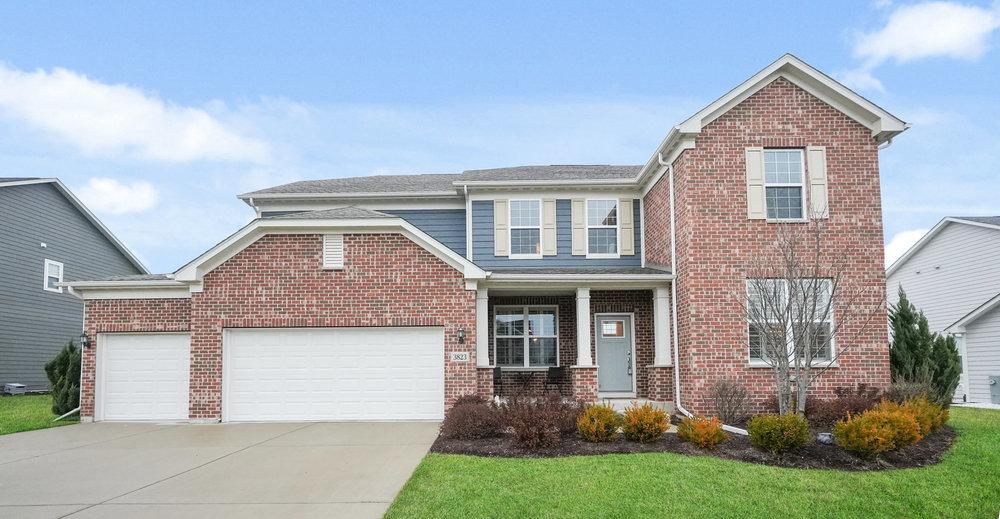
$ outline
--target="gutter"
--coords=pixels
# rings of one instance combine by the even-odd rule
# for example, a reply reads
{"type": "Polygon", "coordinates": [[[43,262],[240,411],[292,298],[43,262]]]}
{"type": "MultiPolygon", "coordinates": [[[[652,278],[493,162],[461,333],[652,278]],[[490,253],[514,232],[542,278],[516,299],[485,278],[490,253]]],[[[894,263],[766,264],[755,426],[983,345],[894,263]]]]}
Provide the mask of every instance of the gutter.
{"type": "MultiPolygon", "coordinates": [[[[657,158],[660,165],[668,168],[669,196],[670,203],[671,267],[674,278],[671,282],[671,295],[673,334],[674,374],[675,408],[687,417],[693,417],[692,413],[682,406],[681,395],[679,349],[679,338],[677,314],[676,279],[677,273],[675,204],[674,189],[674,170],[672,164],[667,163],[663,160],[662,153],[658,153],[657,158]]],[[[746,430],[723,424],[722,428],[729,432],[745,436],[748,434],[746,430]]]]}

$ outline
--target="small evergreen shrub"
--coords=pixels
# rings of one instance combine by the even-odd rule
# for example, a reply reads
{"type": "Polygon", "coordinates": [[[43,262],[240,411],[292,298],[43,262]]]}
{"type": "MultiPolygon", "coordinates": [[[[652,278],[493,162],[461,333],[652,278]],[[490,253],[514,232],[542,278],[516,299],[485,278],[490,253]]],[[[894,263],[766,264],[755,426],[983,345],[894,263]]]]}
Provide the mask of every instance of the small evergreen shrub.
{"type": "Polygon", "coordinates": [[[52,412],[59,416],[79,407],[79,387],[81,363],[81,353],[71,341],[51,360],[44,366],[45,371],[50,384],[52,399],[52,412]]]}
{"type": "Polygon", "coordinates": [[[723,430],[721,421],[715,417],[708,418],[707,417],[687,417],[682,420],[678,426],[677,431],[679,439],[690,442],[704,449],[712,449],[722,442],[726,440],[728,436],[723,430]]]}
{"type": "Polygon", "coordinates": [[[901,404],[887,400],[882,401],[875,409],[887,412],[897,412],[909,414],[917,423],[919,427],[920,436],[924,437],[940,428],[948,419],[948,411],[938,404],[931,401],[925,396],[920,396],[901,404]]]}
{"type": "Polygon", "coordinates": [[[913,415],[901,409],[875,408],[858,415],[849,417],[837,423],[834,427],[833,432],[837,445],[864,458],[875,458],[881,453],[912,445],[921,439],[920,427],[913,415]]]}
{"type": "Polygon", "coordinates": [[[603,405],[593,404],[587,406],[578,419],[577,424],[578,432],[583,439],[590,442],[608,442],[612,441],[616,438],[618,429],[621,423],[621,418],[610,405],[603,405]]]}
{"type": "Polygon", "coordinates": [[[638,405],[633,402],[624,412],[622,429],[625,437],[630,440],[642,443],[654,442],[660,439],[669,427],[669,421],[665,410],[655,408],[648,402],[642,405],[638,405]]]}
{"type": "Polygon", "coordinates": [[[441,435],[446,438],[461,439],[475,439],[500,437],[503,430],[503,421],[499,410],[494,403],[475,395],[466,395],[459,398],[447,413],[441,427],[441,435]]]}
{"type": "Polygon", "coordinates": [[[756,446],[776,454],[799,448],[809,443],[812,439],[808,423],[804,417],[796,414],[779,415],[775,414],[766,414],[756,416],[749,421],[747,429],[751,443],[756,446]]]}

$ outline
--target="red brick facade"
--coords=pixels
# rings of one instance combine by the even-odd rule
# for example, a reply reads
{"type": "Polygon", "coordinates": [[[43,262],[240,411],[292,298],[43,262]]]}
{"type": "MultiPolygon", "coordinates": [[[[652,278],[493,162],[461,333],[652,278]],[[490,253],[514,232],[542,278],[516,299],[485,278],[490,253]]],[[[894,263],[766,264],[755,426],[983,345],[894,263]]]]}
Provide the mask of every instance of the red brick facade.
{"type": "MultiPolygon", "coordinates": [[[[466,337],[475,337],[475,291],[466,290],[464,275],[400,234],[360,234],[345,236],[345,267],[340,270],[322,270],[322,238],[318,235],[266,235],[204,276],[203,289],[189,300],[145,300],[87,301],[85,322],[89,334],[112,331],[187,330],[191,331],[190,418],[215,420],[221,418],[222,334],[224,328],[251,327],[355,327],[378,326],[443,326],[445,333],[445,388],[446,406],[460,395],[478,392],[474,343],[458,344],[457,331],[464,328],[466,337]],[[471,353],[470,362],[452,363],[448,356],[453,350],[471,353]]],[[[83,416],[92,416],[94,362],[92,348],[84,368],[86,407],[83,416]]]]}
{"type": "MultiPolygon", "coordinates": [[[[850,260],[849,283],[855,288],[869,288],[870,296],[860,304],[879,305],[884,299],[883,241],[877,144],[870,130],[780,77],[705,127],[697,137],[695,149],[686,150],[674,163],[677,239],[678,326],[683,406],[700,414],[714,412],[707,390],[720,378],[733,377],[750,387],[757,407],[762,409],[773,393],[773,377],[769,368],[748,368],[747,324],[734,294],[743,293],[748,259],[768,252],[775,237],[775,224],[747,218],[744,149],[751,146],[786,147],[825,146],[828,172],[829,221],[825,254],[850,260]]],[[[828,397],[835,387],[865,383],[882,386],[889,382],[887,328],[882,320],[863,327],[846,327],[839,332],[852,341],[836,346],[844,352],[837,367],[826,372],[813,387],[815,396],[828,397]]],[[[648,261],[669,263],[669,224],[665,231],[649,232],[669,217],[667,176],[645,196],[648,261]]]]}

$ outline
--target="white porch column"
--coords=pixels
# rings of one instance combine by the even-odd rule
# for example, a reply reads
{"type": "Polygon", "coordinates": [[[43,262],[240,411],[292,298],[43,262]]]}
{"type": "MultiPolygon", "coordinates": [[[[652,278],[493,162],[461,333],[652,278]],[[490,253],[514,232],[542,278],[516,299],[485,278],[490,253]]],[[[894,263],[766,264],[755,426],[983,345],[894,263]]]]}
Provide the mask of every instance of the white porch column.
{"type": "Polygon", "coordinates": [[[669,308],[669,290],[665,287],[656,287],[654,293],[654,357],[653,366],[666,366],[671,364],[671,334],[669,308]]]}
{"type": "Polygon", "coordinates": [[[476,345],[477,367],[490,367],[489,356],[488,331],[489,322],[488,301],[488,293],[487,289],[478,289],[476,293],[476,345]]]}
{"type": "Polygon", "coordinates": [[[577,357],[576,366],[593,366],[593,361],[591,353],[591,324],[590,301],[590,292],[589,288],[577,288],[576,295],[577,304],[576,309],[577,335],[577,357]]]}

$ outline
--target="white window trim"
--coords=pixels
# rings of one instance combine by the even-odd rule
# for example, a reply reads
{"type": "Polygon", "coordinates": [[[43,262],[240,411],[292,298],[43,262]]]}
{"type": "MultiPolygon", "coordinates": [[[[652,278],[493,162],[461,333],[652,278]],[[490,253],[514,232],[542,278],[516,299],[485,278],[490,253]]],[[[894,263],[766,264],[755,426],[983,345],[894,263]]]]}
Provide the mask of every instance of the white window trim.
{"type": "Polygon", "coordinates": [[[494,365],[504,370],[545,370],[551,367],[560,367],[559,305],[496,305],[493,310],[492,320],[493,340],[493,353],[494,365]],[[554,338],[556,346],[556,364],[552,366],[530,366],[529,338],[554,338]],[[498,364],[497,347],[497,338],[523,338],[524,362],[522,366],[502,365],[498,364]],[[521,309],[524,321],[524,335],[510,335],[498,336],[497,331],[496,320],[497,312],[506,309],[521,309]],[[529,335],[528,315],[530,310],[555,310],[554,335],[529,335]]]}
{"type": "Polygon", "coordinates": [[[586,252],[586,258],[591,259],[617,259],[621,257],[620,252],[621,248],[620,223],[620,204],[619,199],[609,198],[587,198],[584,203],[585,240],[586,252]],[[593,228],[596,229],[602,228],[607,229],[614,228],[616,240],[616,253],[591,253],[589,245],[589,230],[593,228]],[[615,203],[616,217],[616,223],[614,226],[604,225],[591,225],[589,218],[589,203],[592,201],[611,201],[615,203]]]}
{"type": "Polygon", "coordinates": [[[763,156],[766,157],[767,151],[795,151],[799,153],[801,168],[801,181],[798,183],[771,183],[767,182],[766,164],[766,158],[764,162],[763,181],[765,202],[764,206],[766,221],[771,222],[805,222],[809,221],[807,207],[807,177],[805,157],[805,150],[798,148],[764,148],[763,156]],[[767,187],[799,187],[801,190],[801,203],[802,217],[798,218],[772,218],[768,216],[767,195],[767,187]]]}
{"type": "MultiPolygon", "coordinates": [[[[835,337],[831,337],[829,347],[829,359],[813,359],[810,363],[810,367],[838,367],[836,352],[835,337]]],[[[750,357],[750,335],[749,331],[750,323],[747,318],[746,335],[748,366],[752,368],[769,368],[773,366],[766,359],[750,357]]],[[[829,322],[831,334],[835,328],[834,320],[835,314],[832,307],[827,321],[813,321],[820,323],[825,322],[829,322]]],[[[788,293],[789,289],[785,279],[775,279],[775,281],[781,282],[785,288],[785,294],[786,300],[789,296],[788,293]]],[[[788,323],[788,327],[786,330],[786,337],[792,337],[793,332],[791,328],[792,323],[788,323]]],[[[745,281],[748,297],[750,288],[750,279],[745,281]]]]}
{"type": "Polygon", "coordinates": [[[49,271],[50,266],[58,266],[59,270],[58,283],[63,282],[64,276],[64,267],[63,263],[47,259],[44,260],[43,277],[43,290],[56,293],[63,293],[63,287],[50,288],[48,285],[49,271]]]}
{"type": "Polygon", "coordinates": [[[542,225],[543,215],[542,199],[510,199],[508,202],[508,243],[509,259],[542,259],[543,241],[542,225]],[[539,233],[539,253],[535,254],[517,254],[513,253],[513,229],[537,229],[539,233]],[[514,226],[512,222],[514,202],[535,202],[538,206],[538,213],[539,217],[537,226],[526,226],[522,225],[514,226]]]}

